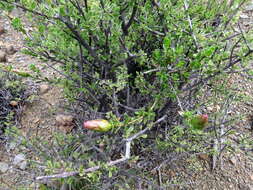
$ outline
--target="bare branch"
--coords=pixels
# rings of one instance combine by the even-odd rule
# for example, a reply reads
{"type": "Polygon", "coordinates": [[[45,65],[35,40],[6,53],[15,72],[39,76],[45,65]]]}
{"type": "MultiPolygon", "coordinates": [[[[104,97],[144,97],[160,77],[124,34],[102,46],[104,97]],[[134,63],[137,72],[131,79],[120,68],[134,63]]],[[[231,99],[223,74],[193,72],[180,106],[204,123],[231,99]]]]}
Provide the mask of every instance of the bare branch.
{"type": "MultiPolygon", "coordinates": [[[[163,121],[167,118],[167,115],[164,115],[164,116],[160,118],[156,121],[154,123],[151,127],[148,127],[143,130],[142,130],[130,137],[124,140],[126,141],[125,146],[125,154],[122,158],[112,161],[106,163],[107,166],[113,166],[119,164],[128,160],[131,156],[131,142],[135,139],[149,130],[156,125],[163,121]]],[[[78,175],[80,174],[79,171],[75,171],[71,172],[64,172],[59,174],[43,176],[36,177],[36,181],[39,182],[46,182],[49,180],[56,179],[65,178],[78,175]]],[[[101,169],[101,166],[95,166],[84,170],[83,173],[87,173],[96,171],[97,170],[101,169]]]]}
{"type": "MultiPolygon", "coordinates": [[[[191,31],[191,34],[194,40],[195,45],[198,50],[198,46],[196,37],[194,33],[191,19],[189,14],[187,14],[187,20],[188,20],[191,31]]],[[[189,7],[188,4],[187,0],[184,0],[184,7],[187,13],[189,7]]]]}
{"type": "Polygon", "coordinates": [[[137,1],[136,1],[134,6],[133,9],[131,16],[127,24],[124,25],[123,30],[123,31],[125,34],[125,36],[128,32],[129,27],[130,27],[134,20],[135,16],[136,15],[138,6],[137,1]]]}

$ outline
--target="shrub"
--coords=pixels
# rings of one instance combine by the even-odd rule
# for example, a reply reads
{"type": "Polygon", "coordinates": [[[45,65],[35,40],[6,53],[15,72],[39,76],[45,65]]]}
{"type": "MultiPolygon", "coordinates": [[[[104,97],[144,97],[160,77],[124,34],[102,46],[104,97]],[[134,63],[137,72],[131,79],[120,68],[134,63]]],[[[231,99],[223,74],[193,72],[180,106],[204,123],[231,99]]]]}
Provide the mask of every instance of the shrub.
{"type": "Polygon", "coordinates": [[[3,137],[3,133],[7,127],[14,125],[19,121],[20,114],[22,105],[24,104],[24,102],[28,96],[28,94],[24,86],[17,75],[11,74],[10,72],[4,71],[0,69],[0,122],[0,136],[1,140],[3,137]]]}
{"type": "Polygon", "coordinates": [[[203,152],[215,152],[210,149],[214,143],[215,135],[221,123],[210,123],[208,128],[202,131],[192,129],[187,121],[197,113],[205,113],[207,106],[217,100],[204,99],[208,93],[219,93],[223,99],[231,99],[230,90],[217,81],[225,80],[228,75],[246,67],[252,51],[248,44],[249,34],[242,31],[239,24],[239,32],[233,32],[238,20],[238,12],[246,1],[241,0],[231,1],[200,0],[196,1],[179,0],[141,1],[135,0],[111,1],[47,0],[43,1],[27,0],[22,0],[18,3],[6,0],[1,2],[21,8],[25,11],[33,27],[33,31],[26,31],[19,18],[14,18],[12,22],[13,26],[25,34],[27,48],[26,53],[41,58],[51,67],[59,72],[63,76],[56,81],[62,85],[69,100],[74,102],[79,132],[63,138],[60,143],[56,143],[57,151],[47,153],[46,159],[50,164],[48,174],[58,171],[57,163],[63,163],[58,166],[64,170],[75,170],[82,174],[83,166],[101,165],[106,168],[102,163],[119,158],[125,141],[121,141],[141,132],[142,138],[135,139],[131,148],[132,158],[131,162],[120,167],[113,174],[109,171],[109,177],[102,171],[89,174],[88,178],[92,184],[103,189],[114,187],[120,189],[133,189],[138,182],[146,188],[160,185],[155,180],[155,175],[151,171],[174,159],[179,160],[181,156],[203,152]],[[113,131],[103,134],[90,134],[86,131],[80,135],[83,119],[108,118],[114,127],[113,131]],[[54,67],[52,62],[58,63],[59,67],[54,67]],[[105,146],[101,152],[99,144],[105,146]],[[54,153],[60,156],[55,158],[54,153]]]}

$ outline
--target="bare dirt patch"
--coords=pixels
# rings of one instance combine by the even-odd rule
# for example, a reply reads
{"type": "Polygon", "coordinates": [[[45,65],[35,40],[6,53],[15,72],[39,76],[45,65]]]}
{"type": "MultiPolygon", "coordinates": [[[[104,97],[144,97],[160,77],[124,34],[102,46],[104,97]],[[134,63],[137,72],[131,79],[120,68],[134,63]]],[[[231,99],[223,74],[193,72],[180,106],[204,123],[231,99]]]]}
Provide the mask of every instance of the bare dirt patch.
{"type": "MultiPolygon", "coordinates": [[[[31,137],[38,136],[43,137],[46,139],[50,139],[55,131],[59,130],[58,126],[56,125],[55,118],[57,114],[66,112],[64,108],[65,102],[62,91],[59,87],[39,82],[34,81],[26,77],[23,82],[27,85],[27,90],[31,92],[31,95],[26,104],[22,109],[22,116],[17,127],[20,129],[23,135],[31,137]]],[[[3,27],[5,32],[0,35],[0,50],[6,51],[9,47],[13,47],[17,52],[7,55],[6,53],[7,61],[0,63],[2,67],[12,66],[14,70],[25,72],[30,72],[29,67],[30,64],[34,64],[40,68],[43,72],[44,77],[58,77],[57,73],[47,68],[47,66],[37,59],[31,57],[22,53],[21,51],[24,47],[22,34],[15,31],[11,26],[9,20],[5,16],[0,16],[0,26],[3,27]]],[[[22,178],[22,174],[27,175],[26,171],[22,171],[18,168],[11,166],[16,155],[20,152],[26,153],[28,150],[17,150],[12,142],[0,143],[0,162],[9,164],[9,169],[6,171],[1,173],[0,178],[0,190],[15,189],[20,185],[27,185],[32,184],[32,181],[27,181],[22,178]]]]}

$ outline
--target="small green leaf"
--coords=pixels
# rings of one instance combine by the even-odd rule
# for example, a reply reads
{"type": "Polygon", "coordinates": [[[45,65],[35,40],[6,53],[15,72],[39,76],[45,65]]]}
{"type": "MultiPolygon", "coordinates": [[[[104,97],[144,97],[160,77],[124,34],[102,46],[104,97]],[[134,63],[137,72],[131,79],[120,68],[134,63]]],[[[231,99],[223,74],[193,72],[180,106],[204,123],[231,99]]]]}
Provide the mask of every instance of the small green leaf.
{"type": "Polygon", "coordinates": [[[171,40],[167,37],[165,37],[163,43],[163,45],[165,49],[169,49],[171,44],[171,40]]]}
{"type": "Polygon", "coordinates": [[[126,137],[128,137],[134,129],[133,125],[132,127],[131,125],[126,131],[126,137]]]}
{"type": "Polygon", "coordinates": [[[146,139],[148,136],[147,134],[144,134],[139,137],[146,139]]]}
{"type": "Polygon", "coordinates": [[[112,171],[110,169],[109,172],[108,177],[111,178],[112,176],[112,171]]]}
{"type": "Polygon", "coordinates": [[[13,18],[11,23],[14,28],[15,29],[23,33],[26,33],[24,29],[20,18],[16,17],[14,18],[13,18]]]}

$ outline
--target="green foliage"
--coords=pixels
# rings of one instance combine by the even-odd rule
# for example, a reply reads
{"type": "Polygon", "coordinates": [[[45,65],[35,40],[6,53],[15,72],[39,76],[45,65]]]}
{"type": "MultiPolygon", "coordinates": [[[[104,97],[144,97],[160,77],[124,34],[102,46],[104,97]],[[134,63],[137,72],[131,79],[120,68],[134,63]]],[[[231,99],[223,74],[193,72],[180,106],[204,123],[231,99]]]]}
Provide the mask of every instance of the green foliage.
{"type": "Polygon", "coordinates": [[[25,33],[25,31],[21,21],[21,19],[16,17],[17,18],[13,18],[12,21],[12,25],[14,28],[15,29],[18,31],[25,33]]]}
{"type": "Polygon", "coordinates": [[[25,90],[25,87],[20,80],[20,78],[16,75],[14,75],[8,72],[5,72],[0,69],[0,121],[0,135],[3,135],[3,131],[8,127],[13,125],[19,116],[17,112],[17,111],[22,104],[24,102],[28,95],[25,90]],[[16,101],[19,105],[15,106],[10,105],[11,101],[16,101]]]}

